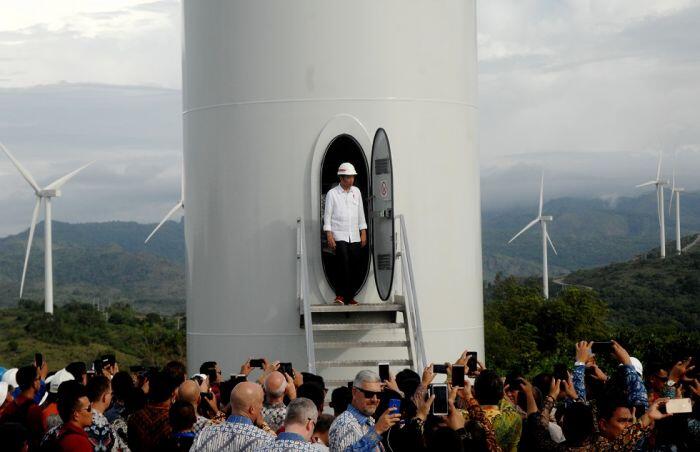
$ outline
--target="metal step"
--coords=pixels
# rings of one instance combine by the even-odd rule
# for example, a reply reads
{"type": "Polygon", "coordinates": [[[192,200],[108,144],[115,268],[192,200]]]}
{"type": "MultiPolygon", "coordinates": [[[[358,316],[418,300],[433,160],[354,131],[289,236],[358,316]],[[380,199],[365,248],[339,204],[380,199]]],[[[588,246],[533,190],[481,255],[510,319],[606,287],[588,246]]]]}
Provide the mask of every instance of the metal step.
{"type": "Polygon", "coordinates": [[[311,313],[346,313],[369,312],[404,312],[404,304],[388,303],[374,303],[372,304],[346,305],[325,304],[323,305],[314,305],[310,306],[311,313]]]}
{"type": "Polygon", "coordinates": [[[316,349],[336,349],[359,348],[370,348],[377,347],[375,348],[394,347],[409,347],[409,341],[359,341],[361,342],[353,341],[331,341],[327,342],[316,342],[316,349]]]}
{"type": "Polygon", "coordinates": [[[406,359],[397,360],[340,360],[320,361],[316,361],[316,367],[358,367],[375,368],[379,362],[388,362],[390,366],[411,366],[413,361],[406,359]]]}
{"type": "Polygon", "coordinates": [[[313,331],[355,331],[372,330],[395,329],[404,329],[404,323],[348,323],[344,324],[336,323],[331,324],[313,324],[313,331]]]}

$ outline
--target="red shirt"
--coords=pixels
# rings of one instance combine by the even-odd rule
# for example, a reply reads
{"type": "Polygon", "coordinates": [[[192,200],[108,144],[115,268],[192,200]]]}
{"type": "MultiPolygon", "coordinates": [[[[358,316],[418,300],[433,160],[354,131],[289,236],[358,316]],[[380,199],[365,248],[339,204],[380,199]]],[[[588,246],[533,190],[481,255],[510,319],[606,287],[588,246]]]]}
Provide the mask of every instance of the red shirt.
{"type": "Polygon", "coordinates": [[[56,402],[53,402],[43,408],[42,413],[42,427],[45,433],[48,429],[47,423],[49,417],[53,415],[58,415],[57,404],[56,402]]]}
{"type": "Polygon", "coordinates": [[[32,400],[20,394],[13,402],[8,405],[2,414],[2,422],[6,422],[10,420],[22,424],[27,427],[30,433],[30,439],[32,444],[38,444],[41,439],[43,433],[42,420],[42,409],[32,400]],[[29,404],[28,408],[24,404],[29,404]]]}
{"type": "Polygon", "coordinates": [[[61,430],[58,442],[59,450],[63,451],[80,452],[92,452],[93,448],[89,440],[86,432],[81,428],[71,423],[64,425],[61,430]]]}

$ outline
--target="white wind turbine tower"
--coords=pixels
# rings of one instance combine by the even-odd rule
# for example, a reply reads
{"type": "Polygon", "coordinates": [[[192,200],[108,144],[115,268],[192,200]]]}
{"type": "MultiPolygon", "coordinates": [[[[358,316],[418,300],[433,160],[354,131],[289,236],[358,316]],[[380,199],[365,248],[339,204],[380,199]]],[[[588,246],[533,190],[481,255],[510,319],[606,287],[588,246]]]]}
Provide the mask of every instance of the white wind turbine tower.
{"type": "Polygon", "coordinates": [[[14,157],[1,142],[0,147],[9,158],[20,173],[33,189],[36,196],[36,200],[29,231],[27,247],[24,262],[20,290],[20,299],[22,298],[31,247],[37,219],[42,200],[44,202],[45,212],[45,245],[45,312],[53,315],[53,279],[52,256],[52,221],[51,198],[57,197],[61,196],[60,188],[67,182],[85,168],[94,162],[91,162],[75,170],[56,180],[42,189],[31,175],[14,157]]]}
{"type": "Polygon", "coordinates": [[[549,299],[548,280],[547,243],[551,246],[555,254],[557,254],[556,250],[551,240],[547,231],[547,222],[552,221],[554,217],[550,216],[542,216],[543,206],[543,175],[542,173],[541,181],[539,203],[538,216],[527,225],[523,229],[510,239],[508,243],[512,242],[519,236],[531,227],[539,222],[541,227],[542,237],[542,248],[543,270],[543,295],[545,299],[549,299]]]}
{"type": "Polygon", "coordinates": [[[181,184],[181,196],[179,201],[166,215],[162,220],[154,229],[145,240],[144,244],[147,243],[163,225],[167,221],[180,209],[184,209],[185,184],[184,175],[184,164],[182,169],[181,184]]]}
{"type": "Polygon", "coordinates": [[[659,222],[660,252],[660,257],[665,259],[665,218],[663,192],[663,187],[669,183],[661,178],[662,152],[659,152],[659,157],[657,169],[656,179],[637,185],[637,188],[646,186],[655,185],[657,190],[657,211],[659,222]]]}
{"type": "Polygon", "coordinates": [[[669,215],[671,214],[671,210],[673,202],[674,194],[676,198],[675,209],[675,222],[676,244],[676,253],[680,255],[681,253],[681,242],[680,219],[680,193],[686,189],[679,187],[677,187],[675,183],[675,159],[674,164],[672,176],[672,182],[671,195],[669,203],[669,215]]]}

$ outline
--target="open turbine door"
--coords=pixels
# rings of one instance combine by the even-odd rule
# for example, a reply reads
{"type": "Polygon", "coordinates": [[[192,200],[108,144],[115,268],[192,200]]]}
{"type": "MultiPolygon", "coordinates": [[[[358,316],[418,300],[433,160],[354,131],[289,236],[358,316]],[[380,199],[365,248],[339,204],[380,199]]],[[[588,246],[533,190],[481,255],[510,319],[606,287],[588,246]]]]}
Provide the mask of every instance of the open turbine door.
{"type": "Polygon", "coordinates": [[[393,179],[393,172],[390,147],[387,135],[384,129],[380,128],[375,134],[371,154],[370,179],[370,186],[371,194],[369,206],[370,228],[371,233],[370,242],[375,281],[380,298],[385,301],[390,297],[394,277],[395,247],[393,179]]]}

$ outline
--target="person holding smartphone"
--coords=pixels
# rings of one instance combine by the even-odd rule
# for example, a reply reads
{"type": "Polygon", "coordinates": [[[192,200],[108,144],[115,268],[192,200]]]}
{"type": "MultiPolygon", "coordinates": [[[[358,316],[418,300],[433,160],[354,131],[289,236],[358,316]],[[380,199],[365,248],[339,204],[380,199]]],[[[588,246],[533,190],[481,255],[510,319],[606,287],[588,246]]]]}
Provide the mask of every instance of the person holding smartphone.
{"type": "Polygon", "coordinates": [[[336,296],[334,303],[340,305],[348,304],[353,305],[359,304],[354,298],[357,288],[354,283],[354,273],[359,261],[360,248],[364,248],[367,244],[367,225],[365,217],[361,190],[353,185],[357,174],[354,165],[346,162],[340,165],[337,174],[339,178],[339,185],[330,189],[326,195],[323,222],[323,230],[326,234],[328,245],[331,250],[335,252],[335,268],[337,277],[335,283],[336,296]]]}

